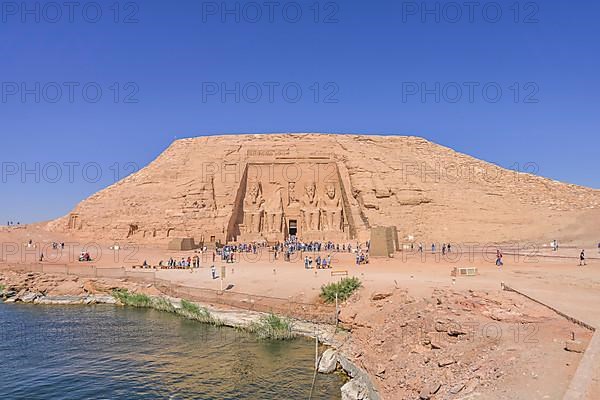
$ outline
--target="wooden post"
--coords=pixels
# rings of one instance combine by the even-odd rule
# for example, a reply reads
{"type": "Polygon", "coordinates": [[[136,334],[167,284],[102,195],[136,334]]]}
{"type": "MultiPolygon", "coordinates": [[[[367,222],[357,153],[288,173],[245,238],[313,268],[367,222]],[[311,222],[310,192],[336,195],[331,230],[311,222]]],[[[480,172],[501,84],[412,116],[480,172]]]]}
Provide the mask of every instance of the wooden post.
{"type": "Polygon", "coordinates": [[[338,322],[338,317],[339,313],[338,308],[338,294],[336,291],[335,300],[335,325],[337,330],[338,322]]]}
{"type": "Polygon", "coordinates": [[[318,353],[318,333],[315,326],[315,369],[318,369],[318,364],[319,360],[318,353]]]}

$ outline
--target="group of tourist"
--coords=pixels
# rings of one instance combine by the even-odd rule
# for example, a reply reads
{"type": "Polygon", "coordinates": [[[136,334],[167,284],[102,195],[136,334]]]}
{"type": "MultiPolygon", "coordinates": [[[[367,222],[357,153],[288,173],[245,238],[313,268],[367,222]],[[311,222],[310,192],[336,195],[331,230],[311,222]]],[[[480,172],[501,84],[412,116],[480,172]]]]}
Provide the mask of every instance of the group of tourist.
{"type": "Polygon", "coordinates": [[[91,262],[92,260],[91,256],[90,256],[89,252],[85,251],[86,252],[82,251],[80,254],[79,258],[79,262],[91,262]]]}
{"type": "Polygon", "coordinates": [[[266,248],[266,243],[255,243],[243,243],[235,245],[226,245],[220,248],[215,249],[217,254],[213,253],[213,263],[215,260],[215,255],[219,255],[221,258],[221,260],[227,263],[234,263],[236,258],[236,254],[242,253],[246,253],[257,254],[261,248],[266,248]]]}
{"type": "MultiPolygon", "coordinates": [[[[200,258],[197,254],[192,257],[188,256],[187,258],[181,258],[181,260],[176,260],[172,257],[167,261],[166,266],[161,259],[158,266],[162,269],[177,269],[196,268],[200,268],[200,258]]],[[[146,266],[148,262],[144,261],[144,266],[146,266]]]]}
{"type": "Polygon", "coordinates": [[[366,264],[370,262],[369,261],[368,253],[364,253],[363,251],[357,251],[356,258],[356,265],[358,266],[362,264],[366,264]]]}
{"type": "MultiPolygon", "coordinates": [[[[293,254],[297,252],[310,252],[317,253],[322,251],[333,252],[343,252],[352,253],[353,251],[360,252],[362,251],[360,245],[354,247],[350,244],[345,244],[333,243],[332,241],[324,242],[313,241],[307,242],[302,242],[295,236],[290,236],[287,240],[281,243],[277,243],[272,249],[275,254],[275,259],[277,259],[279,253],[284,253],[284,261],[290,261],[293,254]]],[[[367,250],[368,248],[368,241],[367,243],[367,250]]]]}
{"type": "MultiPolygon", "coordinates": [[[[442,255],[444,255],[448,253],[451,253],[452,249],[451,244],[449,243],[442,243],[441,247],[441,251],[442,255]]],[[[423,243],[419,243],[418,246],[418,251],[419,253],[423,253],[424,248],[423,243]]],[[[436,251],[436,247],[437,248],[435,243],[431,243],[431,252],[433,255],[436,251]]],[[[412,242],[410,246],[412,251],[414,248],[414,243],[413,244],[412,242]]]]}
{"type": "MultiPolygon", "coordinates": [[[[316,257],[314,261],[317,269],[323,269],[332,268],[331,256],[330,254],[326,257],[322,257],[319,255],[316,257]]],[[[305,256],[304,261],[305,270],[306,269],[312,269],[313,267],[313,260],[312,256],[305,256]]]]}

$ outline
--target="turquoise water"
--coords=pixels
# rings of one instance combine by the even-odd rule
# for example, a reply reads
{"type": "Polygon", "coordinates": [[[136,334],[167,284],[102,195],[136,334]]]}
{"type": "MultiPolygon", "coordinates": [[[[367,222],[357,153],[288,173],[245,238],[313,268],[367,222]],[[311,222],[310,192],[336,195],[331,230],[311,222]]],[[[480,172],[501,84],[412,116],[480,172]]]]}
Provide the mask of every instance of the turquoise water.
{"type": "MultiPolygon", "coordinates": [[[[228,328],[217,328],[153,310],[104,306],[49,306],[6,304],[0,303],[0,399],[7,399],[234,399],[308,399],[314,371],[314,342],[302,339],[285,342],[259,341],[251,335],[228,328]]],[[[334,375],[318,375],[313,399],[340,399],[340,378],[334,375]]]]}

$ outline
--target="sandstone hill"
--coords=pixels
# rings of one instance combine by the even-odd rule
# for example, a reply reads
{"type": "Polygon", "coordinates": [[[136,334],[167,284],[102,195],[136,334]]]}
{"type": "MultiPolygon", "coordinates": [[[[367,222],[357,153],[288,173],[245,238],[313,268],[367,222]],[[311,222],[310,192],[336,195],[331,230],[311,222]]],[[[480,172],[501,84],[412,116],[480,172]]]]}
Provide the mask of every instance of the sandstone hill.
{"type": "Polygon", "coordinates": [[[163,244],[176,237],[193,237],[198,241],[219,241],[280,240],[294,233],[304,238],[348,241],[368,239],[371,226],[396,225],[401,241],[486,243],[516,241],[584,240],[591,243],[600,219],[600,191],[504,169],[417,137],[313,134],[273,134],[212,136],[178,140],[147,167],[81,202],[69,215],[48,223],[47,229],[99,240],[113,240],[163,244]]]}

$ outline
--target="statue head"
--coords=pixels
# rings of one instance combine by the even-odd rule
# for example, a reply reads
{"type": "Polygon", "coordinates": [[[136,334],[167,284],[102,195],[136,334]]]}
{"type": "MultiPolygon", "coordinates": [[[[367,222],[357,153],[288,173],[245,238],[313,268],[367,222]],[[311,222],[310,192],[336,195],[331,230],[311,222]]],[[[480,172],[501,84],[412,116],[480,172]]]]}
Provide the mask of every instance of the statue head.
{"type": "Polygon", "coordinates": [[[327,195],[329,199],[333,200],[335,197],[336,193],[335,186],[332,184],[328,184],[326,187],[326,195],[327,195]]]}
{"type": "Polygon", "coordinates": [[[248,193],[250,197],[253,201],[257,199],[260,193],[260,182],[252,182],[248,190],[248,193]]]}
{"type": "Polygon", "coordinates": [[[306,184],[305,188],[305,192],[307,196],[311,201],[314,199],[316,191],[316,186],[314,182],[310,182],[306,184]]]}

